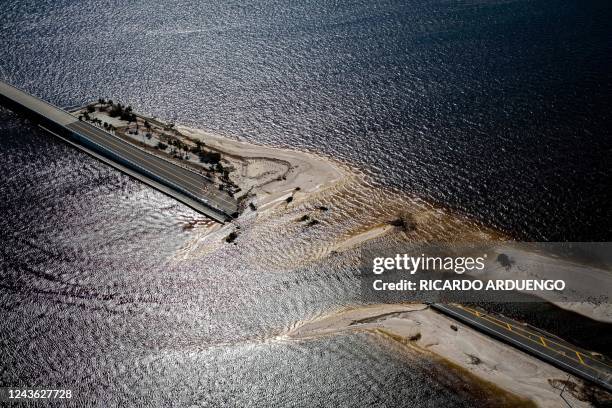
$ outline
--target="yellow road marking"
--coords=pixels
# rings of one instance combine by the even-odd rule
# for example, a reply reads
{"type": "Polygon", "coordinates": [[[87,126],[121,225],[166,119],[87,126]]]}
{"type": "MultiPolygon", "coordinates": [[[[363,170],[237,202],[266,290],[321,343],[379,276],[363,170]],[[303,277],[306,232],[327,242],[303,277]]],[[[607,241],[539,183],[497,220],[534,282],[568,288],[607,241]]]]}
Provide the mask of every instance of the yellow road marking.
{"type": "Polygon", "coordinates": [[[540,336],[540,338],[541,342],[544,347],[547,347],[547,345],[543,337],[540,336]]]}
{"type": "MultiPolygon", "coordinates": [[[[552,351],[565,357],[571,360],[580,362],[581,364],[585,365],[594,370],[601,373],[607,374],[607,373],[592,366],[586,363],[584,357],[588,359],[593,359],[588,356],[584,355],[577,351],[565,345],[557,343],[549,339],[548,342],[575,353],[578,359],[575,359],[570,357],[562,351],[552,348],[546,344],[546,347],[552,351]]],[[[510,324],[497,319],[492,316],[483,314],[480,318],[505,329],[509,329],[510,324]]],[[[516,330],[512,332],[519,336],[532,341],[533,342],[539,342],[532,337],[535,334],[525,329],[514,326],[516,330]],[[522,331],[528,335],[518,332],[522,331]]],[[[477,311],[461,305],[457,305],[458,307],[467,311],[473,314],[477,311]]],[[[611,366],[604,362],[596,360],[592,360],[609,368],[611,366]]],[[[538,335],[536,337],[542,337],[538,335]]]]}

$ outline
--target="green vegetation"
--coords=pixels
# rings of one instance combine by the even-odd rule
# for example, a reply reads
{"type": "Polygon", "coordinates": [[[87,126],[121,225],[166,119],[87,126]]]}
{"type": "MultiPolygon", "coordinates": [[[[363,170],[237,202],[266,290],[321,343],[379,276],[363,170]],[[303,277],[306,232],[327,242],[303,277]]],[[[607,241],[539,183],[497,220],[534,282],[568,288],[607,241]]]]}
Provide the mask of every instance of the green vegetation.
{"type": "MultiPolygon", "coordinates": [[[[204,149],[204,144],[200,141],[195,141],[196,146],[190,147],[183,143],[177,140],[174,145],[184,150],[189,151],[194,154],[198,156],[201,163],[216,165],[220,162],[222,157],[220,153],[213,151],[204,149]]],[[[218,170],[222,173],[222,168],[218,170]]]]}
{"type": "Polygon", "coordinates": [[[133,110],[131,106],[124,107],[121,103],[113,104],[111,100],[109,103],[110,107],[109,113],[108,113],[110,117],[118,117],[122,120],[125,120],[129,122],[136,122],[136,117],[131,110],[133,110]]]}
{"type": "Polygon", "coordinates": [[[166,150],[168,146],[168,145],[160,141],[160,143],[159,141],[156,147],[161,150],[166,150]]]}
{"type": "Polygon", "coordinates": [[[175,139],[170,139],[168,142],[169,145],[173,146],[178,150],[190,151],[190,150],[187,144],[183,143],[181,140],[175,139]]]}

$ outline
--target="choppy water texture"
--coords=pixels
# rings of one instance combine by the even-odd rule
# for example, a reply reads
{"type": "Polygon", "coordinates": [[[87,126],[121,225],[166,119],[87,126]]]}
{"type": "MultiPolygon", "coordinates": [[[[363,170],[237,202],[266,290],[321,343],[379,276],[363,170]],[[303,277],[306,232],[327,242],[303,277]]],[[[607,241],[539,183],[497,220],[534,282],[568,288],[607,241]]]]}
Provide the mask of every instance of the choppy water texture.
{"type": "Polygon", "coordinates": [[[288,344],[277,339],[297,322],[359,301],[355,251],[335,255],[335,239],[394,216],[404,208],[418,209],[428,227],[418,231],[424,237],[490,233],[473,222],[448,220],[445,213],[403,197],[414,194],[461,211],[482,222],[529,239],[609,240],[611,229],[610,47],[611,4],[605,1],[566,1],[256,2],[29,2],[5,1],[0,12],[0,77],[61,106],[79,105],[103,95],[132,104],[139,111],[256,142],[318,151],[358,166],[368,177],[258,221],[244,220],[237,246],[221,244],[222,232],[206,236],[212,226],[191,210],[61,143],[5,112],[0,112],[1,272],[0,306],[2,367],[0,382],[7,385],[63,385],[84,388],[81,402],[170,405],[246,406],[339,405],[469,406],[483,403],[477,394],[456,392],[453,379],[434,375],[438,365],[363,335],[288,344]],[[308,230],[294,220],[307,212],[322,222],[308,230]],[[331,209],[317,214],[318,203],[331,209]]]}
{"type": "Polygon", "coordinates": [[[610,153],[611,17],[610,1],[385,1],[225,2],[151,1],[129,2],[2,2],[1,77],[57,104],[70,106],[106,96],[131,103],[140,111],[255,141],[313,149],[361,164],[384,183],[457,207],[500,227],[536,240],[585,240],[610,238],[610,153]]]}

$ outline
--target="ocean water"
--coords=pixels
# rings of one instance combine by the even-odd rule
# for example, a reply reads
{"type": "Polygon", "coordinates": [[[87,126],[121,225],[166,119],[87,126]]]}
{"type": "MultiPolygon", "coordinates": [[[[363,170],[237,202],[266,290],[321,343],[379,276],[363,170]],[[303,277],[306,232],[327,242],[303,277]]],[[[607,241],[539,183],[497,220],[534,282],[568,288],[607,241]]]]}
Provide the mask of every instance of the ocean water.
{"type": "MultiPolygon", "coordinates": [[[[609,240],[611,236],[612,139],[610,134],[611,34],[612,3],[605,1],[329,1],[275,2],[249,1],[22,2],[7,0],[0,7],[0,77],[59,106],[81,105],[101,96],[131,104],[138,111],[253,142],[315,151],[359,166],[375,184],[430,200],[527,240],[609,240]]],[[[83,389],[80,402],[121,404],[274,406],[327,405],[364,406],[467,406],[487,404],[480,396],[458,392],[451,379],[441,381],[437,364],[365,335],[342,336],[297,343],[283,341],[281,337],[299,321],[360,301],[351,254],[302,266],[269,269],[266,265],[286,265],[278,253],[276,235],[254,234],[242,238],[237,247],[223,246],[207,253],[201,239],[210,224],[195,212],[65,145],[6,111],[0,111],[0,228],[3,238],[0,262],[0,347],[3,357],[1,385],[65,385],[83,389]],[[195,257],[189,249],[201,248],[195,257]]],[[[299,239],[316,240],[318,236],[303,234],[299,239]]]]}
{"type": "Polygon", "coordinates": [[[258,142],[316,150],[363,166],[380,182],[460,210],[527,240],[609,240],[612,223],[610,107],[612,48],[610,21],[612,7],[608,1],[426,1],[308,1],[296,3],[248,1],[30,2],[6,1],[2,4],[0,77],[62,106],[77,105],[105,96],[130,103],[138,109],[158,116],[258,142]]]}
{"type": "Polygon", "coordinates": [[[365,334],[335,336],[299,342],[286,340],[285,335],[298,322],[360,301],[360,284],[351,254],[283,270],[269,268],[269,264],[285,261],[274,250],[278,237],[240,235],[238,246],[217,243],[222,237],[205,242],[191,256],[189,247],[206,238],[211,222],[177,202],[58,141],[9,114],[2,113],[3,156],[0,171],[3,175],[1,211],[4,244],[0,250],[0,350],[2,357],[0,384],[7,386],[72,388],[74,396],[67,406],[279,406],[458,406],[498,406],[498,400],[438,363],[391,343],[365,334]],[[209,245],[218,247],[211,253],[204,251],[209,245]]]}

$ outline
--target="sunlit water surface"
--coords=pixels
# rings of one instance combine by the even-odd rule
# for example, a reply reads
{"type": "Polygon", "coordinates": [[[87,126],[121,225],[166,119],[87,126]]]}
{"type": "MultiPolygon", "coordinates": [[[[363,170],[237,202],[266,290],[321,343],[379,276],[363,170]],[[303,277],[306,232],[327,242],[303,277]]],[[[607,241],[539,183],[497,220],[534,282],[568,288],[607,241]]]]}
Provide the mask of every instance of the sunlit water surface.
{"type": "MultiPolygon", "coordinates": [[[[609,239],[610,227],[610,56],[609,1],[491,2],[329,2],[316,0],[292,4],[260,2],[71,2],[3,2],[0,17],[0,77],[61,106],[80,105],[104,95],[131,104],[139,111],[254,142],[317,151],[357,167],[366,175],[356,185],[341,185],[316,201],[259,221],[245,220],[236,246],[223,244],[220,231],[207,236],[213,225],[189,209],[65,145],[4,111],[0,112],[1,272],[0,307],[2,367],[0,381],[3,385],[63,385],[82,389],[80,402],[107,401],[122,404],[237,406],[367,406],[453,406],[482,404],[475,396],[457,392],[452,380],[436,374],[439,365],[367,335],[324,338],[306,342],[286,342],[282,336],[299,322],[360,301],[356,250],[336,255],[333,240],[395,215],[408,204],[401,196],[415,195],[462,212],[484,223],[530,239],[609,239]],[[305,213],[315,213],[322,225],[308,230],[294,220],[305,213]],[[329,205],[329,213],[316,214],[316,203],[329,205]]],[[[455,224],[442,211],[432,210],[424,236],[449,236],[467,229],[476,234],[482,228],[475,223],[455,224]]]]}

